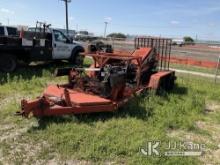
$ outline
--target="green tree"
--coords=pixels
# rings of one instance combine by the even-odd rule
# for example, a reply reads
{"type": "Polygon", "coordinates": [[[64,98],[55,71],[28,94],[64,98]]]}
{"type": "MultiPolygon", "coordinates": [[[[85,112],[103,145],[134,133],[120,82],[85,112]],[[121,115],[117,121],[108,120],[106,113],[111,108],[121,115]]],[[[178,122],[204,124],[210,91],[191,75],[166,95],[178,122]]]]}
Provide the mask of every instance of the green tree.
{"type": "Polygon", "coordinates": [[[107,36],[108,37],[115,38],[126,39],[127,38],[125,34],[121,33],[112,33],[107,36]]]}
{"type": "Polygon", "coordinates": [[[185,38],[184,36],[184,41],[187,45],[187,43],[192,44],[194,43],[194,39],[192,37],[186,36],[185,38]]]}

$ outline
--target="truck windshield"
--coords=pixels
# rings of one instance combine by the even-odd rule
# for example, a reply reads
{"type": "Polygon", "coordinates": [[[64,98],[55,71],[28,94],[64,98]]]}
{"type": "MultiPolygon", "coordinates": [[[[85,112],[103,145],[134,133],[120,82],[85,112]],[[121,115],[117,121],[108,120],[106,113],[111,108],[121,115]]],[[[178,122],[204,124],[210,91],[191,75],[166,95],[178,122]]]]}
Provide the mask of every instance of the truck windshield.
{"type": "Polygon", "coordinates": [[[68,40],[66,36],[61,32],[57,30],[54,30],[54,33],[55,41],[60,42],[66,42],[68,40]]]}
{"type": "Polygon", "coordinates": [[[17,29],[16,28],[8,27],[7,28],[8,34],[9,36],[13,36],[17,35],[17,29]]]}

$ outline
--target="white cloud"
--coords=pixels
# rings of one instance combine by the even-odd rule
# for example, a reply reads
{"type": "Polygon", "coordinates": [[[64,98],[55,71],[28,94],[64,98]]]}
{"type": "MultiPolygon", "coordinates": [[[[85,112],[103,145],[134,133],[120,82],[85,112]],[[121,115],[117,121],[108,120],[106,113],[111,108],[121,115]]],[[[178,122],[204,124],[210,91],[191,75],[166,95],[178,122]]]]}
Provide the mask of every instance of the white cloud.
{"type": "Polygon", "coordinates": [[[216,27],[216,23],[212,22],[211,22],[207,24],[209,25],[207,26],[212,27],[216,27]]]}
{"type": "Polygon", "coordinates": [[[14,11],[4,8],[2,8],[1,7],[0,12],[5,14],[9,14],[13,15],[14,13],[14,11]]]}
{"type": "Polygon", "coordinates": [[[105,21],[110,22],[112,21],[112,17],[105,17],[105,21]]]}
{"type": "Polygon", "coordinates": [[[174,20],[170,22],[172,25],[176,25],[180,24],[180,22],[175,20],[174,20]]]}
{"type": "Polygon", "coordinates": [[[70,21],[74,21],[76,19],[72,16],[69,17],[70,21]]]}

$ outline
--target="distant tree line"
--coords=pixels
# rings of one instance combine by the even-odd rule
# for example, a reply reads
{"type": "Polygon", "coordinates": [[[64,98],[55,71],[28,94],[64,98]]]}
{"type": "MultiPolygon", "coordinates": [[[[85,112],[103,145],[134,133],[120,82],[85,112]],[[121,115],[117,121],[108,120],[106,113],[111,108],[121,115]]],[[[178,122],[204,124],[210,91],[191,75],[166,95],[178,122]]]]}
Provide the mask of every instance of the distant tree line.
{"type": "Polygon", "coordinates": [[[106,37],[117,38],[122,39],[126,39],[127,37],[125,34],[121,33],[112,33],[110,34],[106,37]]]}
{"type": "MultiPolygon", "coordinates": [[[[122,33],[112,33],[106,36],[109,38],[113,38],[122,39],[126,39],[127,37],[128,36],[122,33]]],[[[193,38],[189,36],[185,36],[183,39],[185,44],[194,44],[195,42],[193,38]]]]}

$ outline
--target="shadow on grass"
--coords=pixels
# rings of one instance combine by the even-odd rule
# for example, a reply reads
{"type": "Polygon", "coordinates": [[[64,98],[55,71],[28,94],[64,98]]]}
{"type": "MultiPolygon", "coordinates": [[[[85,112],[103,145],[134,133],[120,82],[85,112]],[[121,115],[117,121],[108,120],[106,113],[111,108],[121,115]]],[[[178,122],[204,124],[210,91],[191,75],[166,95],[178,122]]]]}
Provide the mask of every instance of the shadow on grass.
{"type": "Polygon", "coordinates": [[[168,94],[171,93],[171,94],[180,95],[184,95],[188,94],[188,88],[181,86],[180,86],[177,84],[175,84],[174,89],[169,92],[168,94]]]}
{"type": "Polygon", "coordinates": [[[177,84],[175,84],[172,90],[167,91],[163,90],[159,90],[157,93],[157,95],[158,95],[164,98],[165,99],[169,100],[170,97],[168,96],[172,94],[174,95],[178,95],[179,96],[188,94],[188,88],[181,86],[180,86],[177,84]]]}
{"type": "MultiPolygon", "coordinates": [[[[36,65],[25,65],[20,64],[15,72],[9,74],[0,72],[0,85],[3,85],[9,82],[9,81],[13,81],[15,79],[27,80],[31,80],[34,76],[35,77],[52,76],[55,70],[55,69],[59,68],[70,67],[74,67],[74,66],[67,62],[63,61],[58,61],[54,62],[43,62],[39,63],[36,65]]],[[[91,65],[92,61],[91,59],[86,58],[84,62],[84,67],[88,67],[91,65]]]]}
{"type": "Polygon", "coordinates": [[[48,63],[43,63],[35,65],[20,65],[14,73],[10,73],[10,74],[0,72],[0,84],[3,85],[6,83],[7,83],[16,79],[25,80],[30,80],[34,77],[38,77],[49,76],[53,75],[54,72],[56,68],[60,68],[64,67],[71,66],[71,65],[65,62],[52,62],[48,63]]]}

